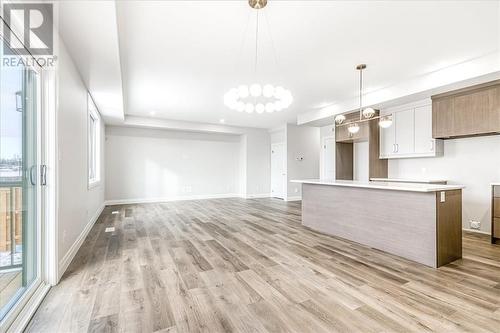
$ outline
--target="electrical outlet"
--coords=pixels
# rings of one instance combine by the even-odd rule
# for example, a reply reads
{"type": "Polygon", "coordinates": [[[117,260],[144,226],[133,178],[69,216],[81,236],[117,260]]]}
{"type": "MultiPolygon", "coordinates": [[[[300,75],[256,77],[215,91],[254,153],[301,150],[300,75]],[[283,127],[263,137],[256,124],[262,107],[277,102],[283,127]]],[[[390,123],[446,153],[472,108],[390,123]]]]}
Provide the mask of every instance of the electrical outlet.
{"type": "Polygon", "coordinates": [[[474,220],[470,219],[472,220],[469,220],[469,224],[471,229],[474,229],[479,230],[481,226],[481,222],[480,221],[474,220]]]}
{"type": "Polygon", "coordinates": [[[298,193],[298,188],[294,188],[294,193],[298,193]]]}

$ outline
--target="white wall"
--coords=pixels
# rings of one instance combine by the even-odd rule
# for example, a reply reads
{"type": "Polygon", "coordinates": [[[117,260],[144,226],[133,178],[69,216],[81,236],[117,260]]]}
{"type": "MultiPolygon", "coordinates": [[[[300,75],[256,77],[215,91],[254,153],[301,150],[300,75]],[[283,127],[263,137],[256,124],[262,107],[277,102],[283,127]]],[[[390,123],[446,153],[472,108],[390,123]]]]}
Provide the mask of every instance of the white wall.
{"type": "Polygon", "coordinates": [[[404,178],[413,177],[446,179],[451,184],[463,184],[467,187],[463,191],[463,228],[469,228],[469,219],[481,220],[481,231],[490,232],[491,211],[490,207],[491,203],[489,183],[500,180],[500,135],[495,136],[466,138],[449,140],[444,141],[444,157],[389,160],[389,178],[404,178]]]}
{"type": "Polygon", "coordinates": [[[279,128],[271,130],[270,132],[270,136],[271,144],[282,143],[286,144],[286,126],[284,126],[279,128]]]}
{"type": "Polygon", "coordinates": [[[369,181],[369,145],[367,140],[366,142],[362,142],[354,143],[353,148],[353,176],[354,180],[361,181],[369,181]]]}
{"type": "Polygon", "coordinates": [[[286,135],[287,141],[287,177],[288,181],[287,188],[287,198],[294,198],[301,197],[301,184],[291,183],[290,180],[297,179],[319,178],[320,129],[316,127],[298,126],[287,123],[286,135]],[[304,159],[300,161],[296,159],[301,157],[304,159]]]}
{"type": "Polygon", "coordinates": [[[107,126],[106,131],[106,201],[125,202],[168,200],[187,198],[227,196],[234,196],[240,194],[241,137],[234,135],[208,134],[151,129],[147,129],[107,126]]]}
{"type": "MultiPolygon", "coordinates": [[[[88,173],[87,166],[87,90],[83,83],[77,70],[62,41],[60,41],[58,59],[58,89],[57,93],[58,103],[57,118],[58,146],[58,257],[60,268],[64,268],[74,254],[75,247],[82,234],[100,212],[104,203],[104,167],[101,163],[101,183],[89,190],[87,178],[88,173]]],[[[102,163],[104,163],[104,140],[101,147],[102,163]]],[[[101,132],[104,139],[104,124],[102,125],[101,132]]]]}

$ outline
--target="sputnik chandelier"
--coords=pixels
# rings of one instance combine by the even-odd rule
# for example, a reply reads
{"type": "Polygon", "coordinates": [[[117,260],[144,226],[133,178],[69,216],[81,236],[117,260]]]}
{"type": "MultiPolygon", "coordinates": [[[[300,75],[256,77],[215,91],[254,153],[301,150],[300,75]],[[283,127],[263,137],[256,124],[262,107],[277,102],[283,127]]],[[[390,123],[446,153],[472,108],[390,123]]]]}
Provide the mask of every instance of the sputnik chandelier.
{"type": "MultiPolygon", "coordinates": [[[[229,108],[236,111],[251,113],[255,112],[259,114],[277,112],[281,111],[289,107],[293,101],[293,97],[290,91],[280,86],[275,86],[268,83],[264,84],[254,83],[250,85],[242,84],[229,90],[224,96],[224,104],[229,108]]],[[[255,52],[255,73],[257,72],[258,56],[259,16],[259,10],[263,8],[267,5],[267,0],[248,0],[250,7],[256,10],[255,52]]]]}

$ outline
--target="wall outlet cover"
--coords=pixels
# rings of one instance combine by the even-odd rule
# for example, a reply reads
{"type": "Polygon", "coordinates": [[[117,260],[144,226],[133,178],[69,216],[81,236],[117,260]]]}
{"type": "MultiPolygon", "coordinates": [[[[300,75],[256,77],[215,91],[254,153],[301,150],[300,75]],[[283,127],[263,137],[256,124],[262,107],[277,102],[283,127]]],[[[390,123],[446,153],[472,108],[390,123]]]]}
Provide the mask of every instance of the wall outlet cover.
{"type": "Polygon", "coordinates": [[[476,220],[469,220],[469,224],[471,229],[480,229],[481,225],[481,222],[476,220]]]}

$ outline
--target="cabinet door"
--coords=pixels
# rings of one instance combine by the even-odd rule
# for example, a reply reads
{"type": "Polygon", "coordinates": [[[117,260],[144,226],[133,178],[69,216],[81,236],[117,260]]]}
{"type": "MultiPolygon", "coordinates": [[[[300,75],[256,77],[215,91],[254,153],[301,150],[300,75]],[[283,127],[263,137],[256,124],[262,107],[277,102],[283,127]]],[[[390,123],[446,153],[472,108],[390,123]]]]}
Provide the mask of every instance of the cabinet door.
{"type": "Polygon", "coordinates": [[[396,155],[403,155],[410,154],[414,153],[414,109],[408,109],[408,110],[397,112],[395,114],[395,129],[396,155]]]}
{"type": "Polygon", "coordinates": [[[380,128],[380,157],[382,158],[389,157],[395,153],[395,125],[393,122],[393,125],[387,128],[380,128]]]}
{"type": "Polygon", "coordinates": [[[430,153],[434,152],[435,148],[435,141],[432,137],[432,109],[431,105],[427,105],[429,106],[424,106],[415,108],[415,113],[414,117],[415,125],[415,153],[430,153]]]}
{"type": "Polygon", "coordinates": [[[455,96],[453,100],[454,120],[453,118],[454,128],[454,135],[459,136],[480,134],[489,132],[489,90],[481,90],[473,93],[467,93],[463,95],[455,96]]]}
{"type": "Polygon", "coordinates": [[[445,97],[433,101],[432,110],[432,134],[433,138],[446,138],[454,135],[454,120],[453,105],[451,97],[445,97]]]}
{"type": "Polygon", "coordinates": [[[489,132],[500,132],[500,87],[494,87],[489,90],[489,132]]]}

